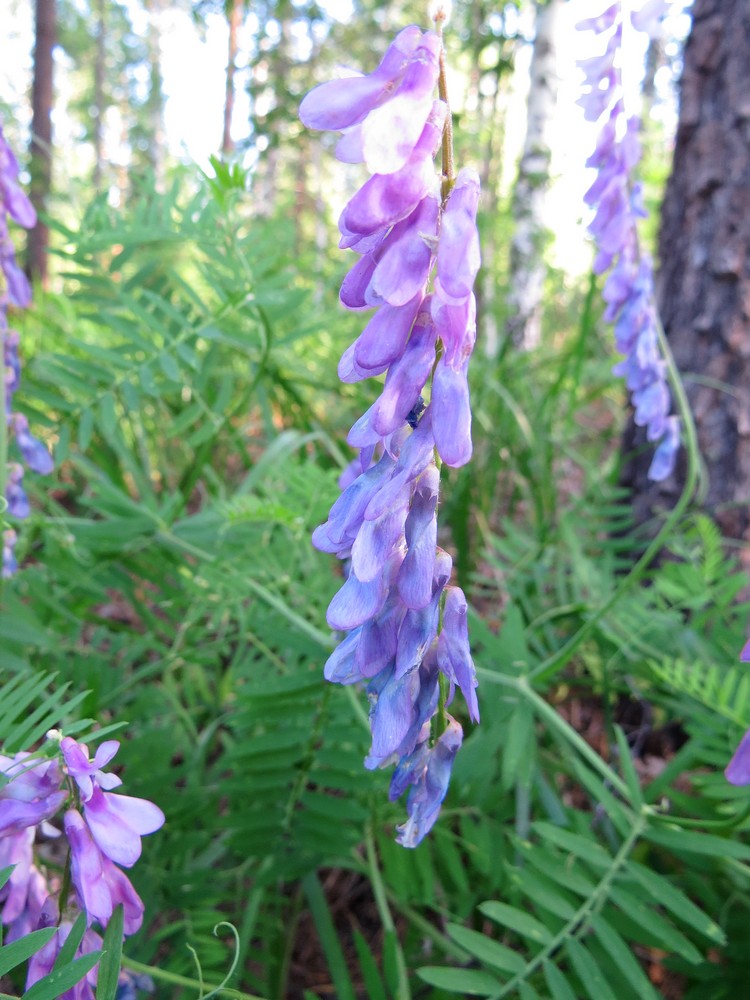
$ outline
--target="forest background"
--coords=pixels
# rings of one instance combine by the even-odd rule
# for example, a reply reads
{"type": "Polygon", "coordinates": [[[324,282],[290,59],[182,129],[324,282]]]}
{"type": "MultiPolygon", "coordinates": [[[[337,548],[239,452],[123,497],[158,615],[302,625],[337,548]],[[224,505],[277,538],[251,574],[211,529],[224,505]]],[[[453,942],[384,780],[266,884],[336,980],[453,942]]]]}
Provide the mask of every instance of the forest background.
{"type": "MultiPolygon", "coordinates": [[[[324,685],[321,668],[335,641],[323,623],[338,580],[328,558],[310,549],[309,537],[336,497],[348,426],[369,403],[367,387],[337,383],[336,360],[357,333],[356,318],[340,311],[335,290],[348,264],[335,247],[335,219],[356,178],[296,118],[301,96],[343,64],[370,70],[396,30],[424,14],[406,3],[197,3],[37,0],[33,34],[27,5],[6,0],[0,103],[7,138],[20,156],[41,218],[26,247],[35,305],[15,317],[24,364],[19,406],[55,455],[55,473],[27,479],[34,512],[19,527],[18,573],[2,584],[0,738],[7,753],[32,746],[54,725],[93,744],[115,731],[128,792],[157,801],[168,817],[164,830],[148,839],[133,880],[146,905],[145,929],[127,941],[125,967],[149,973],[156,997],[198,997],[232,974],[216,995],[276,998],[609,997],[719,998],[744,996],[750,896],[747,792],[727,784],[722,772],[750,718],[750,684],[737,658],[747,636],[748,348],[747,206],[750,110],[737,83],[750,35],[742,0],[695,0],[692,22],[676,3],[663,36],[629,64],[630,98],[643,108],[648,242],[662,263],[659,302],[693,409],[700,452],[690,434],[676,474],[658,490],[646,485],[647,448],[633,436],[624,388],[610,370],[617,359],[582,235],[585,159],[594,143],[577,116],[573,24],[581,4],[456,2],[447,34],[459,163],[473,162],[483,180],[477,355],[472,378],[476,457],[470,467],[447,474],[440,509],[444,538],[472,607],[471,633],[480,682],[482,726],[470,727],[437,828],[415,852],[392,843],[402,807],[387,803],[387,775],[362,771],[369,738],[364,703],[353,690],[324,685]],[[220,84],[169,67],[170,38],[219,37],[226,47],[220,84]],[[189,132],[182,129],[171,87],[189,92],[189,132]],[[679,286],[699,258],[709,286],[679,286]],[[707,226],[717,239],[701,259],[707,226]],[[199,165],[178,156],[182,139],[199,165]]],[[[20,968],[2,986],[19,995],[20,968]]]]}

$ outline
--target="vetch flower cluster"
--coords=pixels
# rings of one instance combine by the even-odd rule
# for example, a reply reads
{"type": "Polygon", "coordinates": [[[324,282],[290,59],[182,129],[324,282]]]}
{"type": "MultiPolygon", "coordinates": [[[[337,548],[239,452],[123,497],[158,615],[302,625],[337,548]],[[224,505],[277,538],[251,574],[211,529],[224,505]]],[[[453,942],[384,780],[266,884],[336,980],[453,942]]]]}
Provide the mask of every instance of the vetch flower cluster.
{"type": "MultiPolygon", "coordinates": [[[[124,937],[135,933],[142,925],[144,906],[122,868],[132,867],[141,854],[141,837],[159,829],[165,821],[162,811],[150,801],[111,792],[121,784],[121,778],[102,770],[120,749],[117,741],[104,741],[90,760],[87,745],[53,732],[50,737],[59,743],[59,754],[51,759],[22,752],[10,757],[0,755],[0,867],[15,865],[9,881],[0,891],[0,920],[7,929],[6,940],[12,941],[37,928],[57,926],[57,934],[30,960],[26,988],[49,974],[79,912],[86,912],[87,929],[77,955],[86,954],[101,947],[101,938],[92,925],[104,930],[118,904],[123,906],[124,937]],[[49,865],[38,865],[34,854],[38,834],[47,839],[60,837],[60,831],[49,822],[64,808],[63,832],[67,842],[68,860],[63,873],[46,874],[49,865]]],[[[93,1000],[97,968],[63,996],[69,1000],[93,1000]]]]}
{"type": "MultiPolygon", "coordinates": [[[[24,415],[13,411],[12,402],[20,381],[19,334],[8,327],[8,308],[27,308],[31,301],[31,290],[25,275],[17,264],[8,226],[9,218],[24,228],[33,228],[37,216],[27,197],[18,184],[19,166],[4,137],[0,123],[0,344],[2,351],[4,376],[0,388],[5,419],[0,429],[0,497],[5,497],[5,506],[0,508],[0,518],[5,511],[19,520],[28,517],[30,508],[23,486],[23,466],[15,461],[6,466],[8,432],[12,432],[19,452],[28,468],[40,474],[52,472],[53,462],[45,446],[30,433],[28,421],[24,415]]],[[[17,570],[15,555],[16,533],[11,527],[3,531],[2,576],[7,578],[17,570]]]]}
{"type": "MultiPolygon", "coordinates": [[[[348,310],[375,310],[357,339],[343,354],[337,371],[345,383],[385,374],[381,394],[351,429],[347,441],[360,453],[342,480],[343,492],[312,539],[316,548],[336,555],[344,563],[346,580],[328,608],[327,623],[345,636],[324,667],[327,680],[343,684],[365,683],[370,703],[372,745],[364,766],[373,769],[396,764],[390,787],[392,801],[408,791],[408,821],[398,828],[399,843],[414,848],[435,823],[448,787],[452,765],[463,738],[461,725],[445,711],[459,687],[473,721],[479,722],[475,671],[469,648],[466,599],[460,588],[451,586],[452,557],[437,545],[437,515],[441,464],[459,468],[472,457],[471,422],[467,369],[476,336],[474,281],[480,262],[476,217],[480,179],[467,167],[454,177],[441,34],[410,26],[399,32],[374,73],[326,82],[307,94],[300,107],[300,120],[312,129],[342,132],[335,155],[346,163],[364,163],[371,176],[345,206],[339,221],[341,248],[351,248],[359,257],[343,281],[339,299],[348,310]],[[435,170],[434,156],[443,147],[442,177],[435,170]]],[[[445,20],[443,4],[435,23],[445,20]]]]}
{"type": "Polygon", "coordinates": [[[657,313],[655,305],[652,263],[639,247],[637,220],[645,215],[639,185],[633,182],[633,172],[640,159],[639,120],[626,114],[622,72],[616,57],[622,49],[624,28],[653,33],[665,8],[664,0],[647,0],[626,19],[621,0],[617,0],[598,15],[578,23],[579,30],[594,31],[606,39],[604,53],[580,62],[585,75],[584,94],[579,101],[589,122],[602,122],[595,150],[586,163],[597,170],[597,177],[585,195],[585,202],[595,210],[589,228],[599,248],[593,267],[598,275],[612,268],[604,287],[605,320],[615,324],[616,347],[626,358],[613,369],[624,377],[632,399],[635,423],[646,428],[647,440],[658,443],[647,475],[658,482],[672,473],[680,441],[679,419],[671,414],[671,397],[667,382],[666,365],[659,346],[657,313]]]}

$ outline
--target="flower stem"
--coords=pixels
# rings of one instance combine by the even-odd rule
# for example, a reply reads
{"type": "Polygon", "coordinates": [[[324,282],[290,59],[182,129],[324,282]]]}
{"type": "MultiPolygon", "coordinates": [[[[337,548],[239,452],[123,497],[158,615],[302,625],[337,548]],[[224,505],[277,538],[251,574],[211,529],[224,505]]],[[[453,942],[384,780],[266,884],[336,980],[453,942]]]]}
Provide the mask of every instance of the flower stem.
{"type": "Polygon", "coordinates": [[[440,99],[445,102],[447,109],[442,140],[442,172],[441,193],[443,205],[445,204],[454,184],[455,178],[452,118],[448,96],[445,53],[445,46],[443,40],[443,22],[446,16],[441,8],[435,16],[436,31],[441,41],[441,47],[439,59],[439,68],[438,89],[440,99]]]}

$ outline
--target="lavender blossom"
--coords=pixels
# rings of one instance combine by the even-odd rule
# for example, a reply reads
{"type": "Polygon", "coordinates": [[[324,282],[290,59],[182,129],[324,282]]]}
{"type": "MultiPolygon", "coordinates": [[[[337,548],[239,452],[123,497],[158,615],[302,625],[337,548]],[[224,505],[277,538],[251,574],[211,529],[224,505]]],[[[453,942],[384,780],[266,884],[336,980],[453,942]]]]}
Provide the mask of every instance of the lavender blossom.
{"type": "Polygon", "coordinates": [[[11,942],[25,936],[36,927],[49,892],[46,880],[34,862],[33,848],[36,831],[34,827],[27,827],[17,833],[0,836],[0,868],[15,866],[9,879],[0,890],[0,920],[7,928],[4,940],[11,942]]]}
{"type": "Polygon", "coordinates": [[[16,834],[30,827],[36,826],[55,815],[67,798],[68,792],[61,789],[62,775],[57,760],[35,758],[29,752],[19,752],[12,758],[0,754],[0,837],[16,834]]]}
{"type": "Polygon", "coordinates": [[[68,773],[77,783],[81,796],[85,819],[92,837],[100,851],[108,858],[126,867],[131,867],[141,855],[141,837],[160,829],[165,820],[163,812],[150,801],[123,795],[108,794],[108,790],[121,784],[119,777],[101,772],[101,767],[112,759],[119,748],[119,741],[107,741],[99,747],[93,760],[89,760],[87,746],[65,736],[61,742],[61,749],[68,773]]]}
{"type": "MultiPolygon", "coordinates": [[[[86,745],[52,730],[47,738],[59,743],[60,757],[44,758],[22,752],[10,757],[0,755],[0,866],[14,865],[10,879],[0,891],[0,919],[7,928],[10,941],[21,937],[37,927],[58,926],[56,935],[29,963],[27,988],[49,973],[79,911],[86,911],[88,927],[78,955],[100,948],[102,940],[90,929],[93,923],[105,928],[117,906],[122,905],[124,916],[123,936],[134,934],[142,925],[144,906],[120,865],[131,867],[141,854],[141,837],[162,827],[165,817],[159,808],[147,800],[110,792],[122,784],[120,777],[104,771],[119,749],[118,741],[104,741],[91,759],[86,745]],[[48,822],[66,805],[63,828],[69,847],[70,882],[61,899],[56,894],[61,890],[57,881],[49,885],[33,854],[38,829],[48,836],[61,836],[48,822]]],[[[71,1000],[93,1000],[97,974],[95,968],[86,979],[63,995],[71,1000]]],[[[132,982],[123,979],[124,995],[132,994],[132,982]]]]}
{"type": "MultiPolygon", "coordinates": [[[[71,931],[78,913],[77,907],[69,907],[60,912],[60,900],[54,896],[49,896],[45,904],[39,922],[38,929],[56,927],[56,932],[49,942],[31,957],[28,968],[26,983],[27,990],[35,983],[47,976],[53,970],[54,964],[71,931]]],[[[95,1000],[95,990],[98,974],[98,966],[94,966],[81,981],[62,994],[59,1000],[95,1000]]],[[[78,958],[102,948],[102,938],[89,928],[85,932],[81,942],[73,957],[78,958]]]]}
{"type": "MultiPolygon", "coordinates": [[[[4,371],[2,389],[4,400],[4,426],[0,427],[0,434],[7,435],[9,430],[13,432],[18,449],[29,468],[41,474],[49,474],[54,466],[47,448],[30,433],[28,422],[25,416],[12,410],[12,400],[20,381],[20,363],[18,351],[18,333],[8,328],[8,307],[25,308],[31,303],[31,290],[25,275],[17,264],[8,226],[9,218],[22,227],[29,228],[35,225],[36,215],[31,203],[18,184],[18,164],[4,137],[0,123],[0,275],[0,336],[4,371]]],[[[21,483],[22,473],[14,462],[8,469],[0,469],[0,500],[4,494],[6,511],[12,516],[21,519],[29,516],[30,507],[21,483]]],[[[7,529],[3,536],[2,578],[8,578],[18,570],[15,555],[16,533],[7,529]]]]}
{"type": "Polygon", "coordinates": [[[463,691],[472,721],[479,721],[475,672],[469,649],[465,600],[460,590],[448,587],[453,560],[437,544],[437,513],[441,463],[460,467],[471,457],[471,422],[467,370],[476,335],[473,283],[480,263],[476,218],[480,179],[469,168],[440,179],[432,161],[443,139],[448,107],[433,96],[440,72],[441,37],[412,26],[399,34],[378,69],[370,76],[322,84],[303,100],[299,116],[308,127],[345,131],[336,152],[343,162],[364,162],[373,175],[348,202],[339,219],[340,246],[360,255],[345,278],[339,295],[343,306],[354,311],[377,309],[339,363],[340,378],[348,383],[385,373],[381,394],[349,432],[348,441],[360,454],[342,478],[342,493],[313,535],[313,545],[340,558],[346,567],[345,581],[327,609],[329,627],[347,634],[325,664],[326,679],[341,684],[365,683],[369,700],[372,744],[364,765],[371,769],[396,764],[390,795],[393,800],[411,788],[407,802],[408,822],[399,829],[399,843],[414,848],[435,823],[448,787],[451,765],[462,740],[461,726],[444,711],[456,687],[463,691]]]}
{"type": "MultiPolygon", "coordinates": [[[[603,13],[578,23],[578,29],[595,31],[606,39],[604,53],[580,62],[586,79],[580,101],[588,121],[602,121],[598,142],[586,165],[597,169],[597,176],[584,199],[595,212],[589,228],[599,248],[593,267],[597,275],[611,269],[604,288],[605,320],[615,323],[617,349],[627,356],[613,370],[624,377],[633,402],[635,423],[646,428],[647,440],[658,443],[648,474],[654,482],[668,478],[674,467],[680,438],[678,417],[670,415],[671,403],[665,362],[660,351],[651,261],[639,246],[637,221],[645,215],[638,185],[633,182],[633,172],[641,157],[638,119],[626,116],[621,71],[616,58],[622,46],[625,17],[620,0],[616,0],[603,13]]],[[[648,0],[630,14],[633,29],[654,32],[665,9],[664,0],[648,0]]]]}

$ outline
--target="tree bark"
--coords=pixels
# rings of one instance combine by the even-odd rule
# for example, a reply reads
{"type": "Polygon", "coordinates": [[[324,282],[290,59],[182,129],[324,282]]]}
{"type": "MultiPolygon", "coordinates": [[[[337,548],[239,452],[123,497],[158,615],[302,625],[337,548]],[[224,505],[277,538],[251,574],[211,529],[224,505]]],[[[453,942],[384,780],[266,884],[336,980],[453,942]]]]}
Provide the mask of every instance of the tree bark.
{"type": "Polygon", "coordinates": [[[549,141],[549,130],[556,107],[557,81],[556,33],[563,0],[536,1],[536,31],[531,65],[526,136],[513,197],[512,211],[515,224],[510,256],[510,288],[508,303],[507,333],[514,347],[528,351],[538,346],[541,336],[543,286],[546,273],[543,253],[545,236],[548,228],[545,224],[545,205],[551,156],[549,141]]]}
{"type": "Polygon", "coordinates": [[[104,93],[104,89],[106,62],[106,19],[105,0],[97,0],[96,10],[97,14],[96,39],[96,48],[94,70],[94,102],[92,132],[95,159],[93,181],[96,194],[101,193],[103,180],[104,152],[103,148],[104,126],[104,119],[106,111],[106,103],[104,93]]]}
{"type": "Polygon", "coordinates": [[[150,72],[150,86],[147,104],[147,112],[149,120],[149,147],[148,154],[149,162],[154,174],[156,191],[163,192],[165,188],[166,140],[164,121],[164,99],[161,66],[161,15],[164,8],[163,0],[146,0],[146,7],[148,14],[147,44],[150,72]]]}
{"type": "Polygon", "coordinates": [[[234,144],[231,134],[231,124],[235,99],[235,84],[236,62],[238,50],[238,35],[242,17],[243,0],[227,0],[227,15],[229,32],[228,39],[228,57],[226,73],[226,85],[223,124],[223,133],[221,151],[225,156],[229,156],[234,150],[234,144]]]}
{"type": "MultiPolygon", "coordinates": [[[[750,61],[750,8],[746,0],[695,0],[692,28],[685,51],[680,110],[673,167],[664,198],[659,244],[660,266],[658,297],[663,322],[676,363],[683,375],[697,427],[699,443],[708,474],[706,505],[727,537],[750,540],[750,190],[750,92],[747,68],[750,61]]],[[[636,519],[644,522],[656,508],[672,505],[679,491],[683,459],[675,476],[656,487],[645,479],[652,451],[631,428],[631,443],[641,446],[624,467],[624,479],[634,492],[636,519]]]]}
{"type": "Polygon", "coordinates": [[[32,93],[32,134],[30,148],[30,197],[38,215],[38,222],[29,233],[27,270],[30,278],[46,283],[49,237],[49,229],[41,217],[45,213],[51,187],[52,167],[53,48],[56,42],[56,0],[35,0],[35,36],[32,93]]]}

